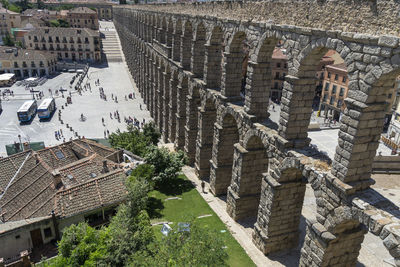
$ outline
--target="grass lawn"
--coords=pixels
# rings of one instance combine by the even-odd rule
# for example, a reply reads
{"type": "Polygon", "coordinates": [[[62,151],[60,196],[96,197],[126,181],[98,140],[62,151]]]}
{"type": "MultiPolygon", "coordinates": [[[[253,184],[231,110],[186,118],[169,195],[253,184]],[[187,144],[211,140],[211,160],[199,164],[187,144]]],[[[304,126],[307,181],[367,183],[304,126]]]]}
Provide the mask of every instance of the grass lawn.
{"type": "MultiPolygon", "coordinates": [[[[195,218],[203,226],[208,228],[217,230],[224,242],[229,256],[228,263],[231,266],[236,266],[241,267],[246,266],[255,266],[255,265],[243,249],[230,233],[224,224],[203,199],[191,183],[184,175],[181,175],[177,183],[174,187],[163,187],[160,191],[154,190],[149,193],[150,197],[150,209],[149,213],[152,223],[165,221],[172,222],[171,227],[176,229],[178,222],[185,222],[193,220],[195,218]],[[203,215],[212,215],[204,218],[196,218],[203,215]],[[179,198],[167,200],[165,199],[177,197],[179,198]]],[[[157,224],[157,226],[153,226],[156,236],[160,238],[163,236],[160,231],[162,226],[157,224]]]]}

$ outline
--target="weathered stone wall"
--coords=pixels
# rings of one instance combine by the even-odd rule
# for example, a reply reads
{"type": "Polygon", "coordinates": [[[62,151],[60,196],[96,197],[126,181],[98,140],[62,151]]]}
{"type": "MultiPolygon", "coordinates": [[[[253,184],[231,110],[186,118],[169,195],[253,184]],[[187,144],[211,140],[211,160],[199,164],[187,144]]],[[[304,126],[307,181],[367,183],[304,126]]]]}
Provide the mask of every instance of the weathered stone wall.
{"type": "MultiPolygon", "coordinates": [[[[227,211],[236,221],[257,214],[252,241],[266,254],[292,248],[298,243],[299,225],[306,182],[312,186],[316,200],[317,210],[314,221],[307,220],[307,232],[300,259],[300,266],[355,265],[366,228],[379,236],[400,267],[400,213],[398,207],[368,187],[374,182],[370,177],[372,162],[375,155],[383,123],[386,95],[400,71],[400,57],[399,38],[385,35],[375,36],[336,31],[326,31],[301,27],[220,19],[209,16],[197,16],[155,11],[159,6],[150,7],[146,10],[123,6],[114,8],[114,20],[129,69],[165,141],[174,142],[176,147],[184,150],[201,178],[210,180],[211,191],[216,195],[227,194],[227,211]],[[335,157],[332,161],[309,145],[307,134],[315,85],[315,71],[320,59],[330,49],[337,50],[349,68],[349,90],[346,109],[342,117],[335,157]],[[267,117],[271,54],[279,39],[287,51],[289,72],[285,78],[279,124],[276,128],[267,117]],[[243,72],[238,63],[244,60],[241,47],[244,42],[249,48],[244,97],[240,92],[243,72]]],[[[192,12],[201,12],[201,8],[192,12]]]]}
{"type": "Polygon", "coordinates": [[[320,28],[326,30],[338,30],[348,32],[353,32],[373,34],[386,34],[399,35],[400,15],[400,3],[395,0],[289,0],[267,0],[263,1],[220,1],[201,3],[181,3],[140,6],[138,8],[151,11],[157,11],[193,15],[207,15],[217,17],[221,19],[231,19],[247,21],[257,21],[264,22],[268,21],[277,24],[283,24],[315,28],[320,28]]]}

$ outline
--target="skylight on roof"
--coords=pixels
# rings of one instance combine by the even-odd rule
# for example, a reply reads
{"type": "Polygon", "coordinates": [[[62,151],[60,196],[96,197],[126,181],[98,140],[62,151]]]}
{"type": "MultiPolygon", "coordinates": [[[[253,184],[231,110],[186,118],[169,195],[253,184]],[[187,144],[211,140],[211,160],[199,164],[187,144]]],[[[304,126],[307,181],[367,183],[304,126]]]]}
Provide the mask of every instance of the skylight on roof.
{"type": "Polygon", "coordinates": [[[91,178],[94,178],[98,176],[96,174],[92,172],[92,173],[89,174],[91,178]]]}
{"type": "Polygon", "coordinates": [[[64,159],[65,157],[64,153],[62,151],[58,150],[56,151],[55,152],[55,153],[58,159],[64,159]]]}
{"type": "Polygon", "coordinates": [[[72,180],[74,178],[73,175],[69,174],[67,176],[68,179],[72,180]]]}

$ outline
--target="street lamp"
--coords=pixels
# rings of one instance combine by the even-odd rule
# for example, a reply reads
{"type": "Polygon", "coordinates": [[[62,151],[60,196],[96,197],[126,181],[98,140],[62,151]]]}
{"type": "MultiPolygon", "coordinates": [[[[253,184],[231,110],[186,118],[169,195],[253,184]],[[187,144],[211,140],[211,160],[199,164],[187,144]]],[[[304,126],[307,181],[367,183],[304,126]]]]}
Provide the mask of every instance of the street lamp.
{"type": "Polygon", "coordinates": [[[19,146],[22,151],[23,151],[23,148],[21,140],[21,136],[22,135],[18,134],[19,142],[20,145],[19,146]]]}

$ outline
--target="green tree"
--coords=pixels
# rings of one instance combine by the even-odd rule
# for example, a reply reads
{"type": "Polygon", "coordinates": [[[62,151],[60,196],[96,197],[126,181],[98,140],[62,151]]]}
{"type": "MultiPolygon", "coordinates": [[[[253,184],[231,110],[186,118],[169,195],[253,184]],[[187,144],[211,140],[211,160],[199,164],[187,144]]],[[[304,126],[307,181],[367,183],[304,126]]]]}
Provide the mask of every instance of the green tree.
{"type": "Polygon", "coordinates": [[[7,32],[5,36],[3,38],[3,44],[6,46],[13,46],[15,45],[14,41],[8,32],[7,32]]]}
{"type": "Polygon", "coordinates": [[[177,178],[179,173],[181,169],[185,164],[187,160],[185,155],[182,151],[174,152],[169,152],[169,150],[165,148],[158,148],[154,146],[148,149],[148,153],[145,156],[145,162],[154,166],[154,174],[153,179],[157,186],[161,185],[177,178]]]}
{"type": "Polygon", "coordinates": [[[153,242],[147,251],[141,251],[133,255],[130,260],[129,266],[182,266],[207,266],[214,267],[227,266],[226,262],[228,255],[225,250],[223,241],[220,236],[220,234],[213,229],[205,228],[200,227],[196,222],[190,224],[190,232],[182,231],[172,231],[160,241],[153,242]]]}
{"type": "Polygon", "coordinates": [[[42,0],[37,0],[36,5],[37,3],[37,8],[40,9],[44,9],[45,7],[45,5],[42,0]]]}

